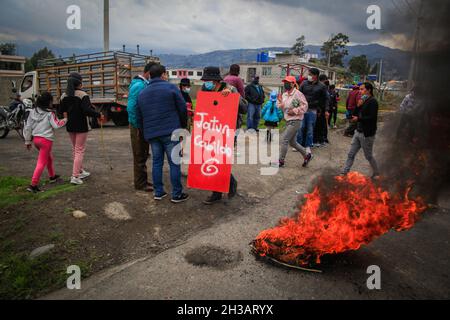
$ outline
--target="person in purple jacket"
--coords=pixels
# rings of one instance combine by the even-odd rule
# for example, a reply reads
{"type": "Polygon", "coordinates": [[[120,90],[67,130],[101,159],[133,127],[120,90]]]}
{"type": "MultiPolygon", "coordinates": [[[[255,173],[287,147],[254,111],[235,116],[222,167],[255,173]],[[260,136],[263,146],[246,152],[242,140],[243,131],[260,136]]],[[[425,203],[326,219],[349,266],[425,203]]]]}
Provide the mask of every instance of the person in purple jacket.
{"type": "Polygon", "coordinates": [[[245,98],[245,91],[244,84],[243,80],[239,77],[240,71],[240,66],[236,64],[234,64],[230,66],[229,76],[228,74],[224,79],[224,82],[236,88],[240,95],[244,98],[245,98]]]}

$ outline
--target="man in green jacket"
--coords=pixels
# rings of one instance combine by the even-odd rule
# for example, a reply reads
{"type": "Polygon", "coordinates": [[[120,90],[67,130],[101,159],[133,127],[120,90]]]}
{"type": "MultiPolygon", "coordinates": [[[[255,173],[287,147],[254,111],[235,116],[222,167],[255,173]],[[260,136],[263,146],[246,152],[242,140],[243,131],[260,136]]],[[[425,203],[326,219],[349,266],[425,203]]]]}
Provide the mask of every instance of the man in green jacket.
{"type": "Polygon", "coordinates": [[[135,77],[132,81],[129,88],[127,111],[130,125],[130,131],[134,163],[134,185],[136,190],[149,192],[153,192],[152,184],[148,182],[147,161],[149,157],[149,144],[144,138],[142,129],[140,124],[138,123],[136,115],[137,109],[136,107],[139,94],[149,85],[150,75],[150,68],[156,63],[150,63],[145,66],[143,74],[135,77]]]}

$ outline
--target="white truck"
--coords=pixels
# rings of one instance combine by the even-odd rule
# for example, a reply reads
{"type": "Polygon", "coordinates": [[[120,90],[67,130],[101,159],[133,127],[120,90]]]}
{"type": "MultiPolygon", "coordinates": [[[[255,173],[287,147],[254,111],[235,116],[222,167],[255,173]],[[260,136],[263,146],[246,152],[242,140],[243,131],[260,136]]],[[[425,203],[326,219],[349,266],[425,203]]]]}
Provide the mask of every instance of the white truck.
{"type": "MultiPolygon", "coordinates": [[[[128,126],[128,116],[126,111],[129,85],[135,76],[143,72],[144,66],[151,61],[158,62],[160,58],[116,51],[98,53],[61,58],[49,59],[39,61],[36,70],[25,74],[18,89],[22,99],[35,99],[40,92],[49,91],[54,97],[54,105],[59,106],[61,96],[65,91],[69,74],[75,71],[83,76],[83,88],[90,97],[92,103],[96,110],[103,113],[108,120],[112,120],[116,126],[128,126]]],[[[92,126],[97,127],[96,119],[92,119],[92,126]]]]}

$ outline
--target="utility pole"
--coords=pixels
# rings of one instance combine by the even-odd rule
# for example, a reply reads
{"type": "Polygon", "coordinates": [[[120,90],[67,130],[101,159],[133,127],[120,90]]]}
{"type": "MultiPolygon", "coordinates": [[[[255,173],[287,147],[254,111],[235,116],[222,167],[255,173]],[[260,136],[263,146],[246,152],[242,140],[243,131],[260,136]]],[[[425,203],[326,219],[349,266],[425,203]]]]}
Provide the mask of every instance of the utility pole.
{"type": "Polygon", "coordinates": [[[414,36],[413,52],[412,55],[410,70],[408,80],[408,90],[410,91],[414,85],[413,82],[416,77],[417,72],[418,56],[419,51],[420,47],[420,40],[419,42],[420,36],[421,22],[421,18],[423,7],[423,0],[421,0],[420,5],[420,7],[417,15],[416,28],[414,36]]]}
{"type": "Polygon", "coordinates": [[[379,81],[381,87],[382,84],[382,80],[384,79],[382,79],[383,63],[383,59],[380,60],[379,75],[379,81]]]}
{"type": "Polygon", "coordinates": [[[109,0],[104,0],[104,44],[104,49],[103,47],[104,52],[106,52],[110,50],[109,31],[109,0]]]}
{"type": "Polygon", "coordinates": [[[383,89],[383,80],[382,76],[383,68],[383,59],[380,60],[379,73],[378,79],[379,81],[379,86],[380,98],[379,96],[380,101],[383,101],[384,97],[384,93],[385,89],[383,89]]]}

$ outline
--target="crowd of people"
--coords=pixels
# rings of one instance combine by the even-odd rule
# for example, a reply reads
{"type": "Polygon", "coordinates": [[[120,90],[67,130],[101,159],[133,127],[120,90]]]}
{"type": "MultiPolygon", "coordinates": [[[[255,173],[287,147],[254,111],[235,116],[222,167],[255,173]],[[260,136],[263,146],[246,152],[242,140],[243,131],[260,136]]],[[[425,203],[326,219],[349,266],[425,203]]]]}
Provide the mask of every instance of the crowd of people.
{"type": "MultiPolygon", "coordinates": [[[[282,81],[282,92],[272,91],[266,100],[266,94],[257,76],[247,87],[239,76],[240,66],[235,64],[230,67],[229,74],[223,79],[219,67],[205,67],[203,74],[201,91],[218,92],[225,96],[235,93],[240,95],[236,128],[236,137],[246,117],[247,130],[258,134],[262,117],[267,130],[267,142],[272,144],[272,131],[278,127],[281,121],[287,122],[281,141],[279,161],[274,165],[282,169],[286,164],[286,157],[290,147],[301,155],[302,166],[306,168],[313,159],[312,148],[328,145],[328,128],[336,128],[337,121],[339,92],[317,68],[309,69],[307,78],[287,76],[282,81]]],[[[144,68],[142,73],[134,78],[129,87],[127,111],[129,116],[130,134],[134,165],[134,188],[139,191],[153,192],[155,201],[161,201],[168,196],[163,181],[163,169],[166,156],[169,165],[171,189],[171,202],[176,204],[188,201],[189,195],[183,191],[181,165],[172,159],[172,152],[183,140],[172,140],[172,133],[179,129],[189,129],[195,112],[191,96],[191,81],[183,78],[178,86],[169,82],[166,67],[157,63],[150,63],[144,68]],[[152,160],[151,181],[149,177],[147,163],[151,154],[152,160]]],[[[68,77],[66,93],[61,97],[60,109],[61,119],[56,116],[52,95],[46,91],[37,98],[35,107],[31,113],[24,130],[26,148],[31,149],[32,143],[40,151],[29,192],[41,192],[39,182],[44,169],[48,169],[51,183],[60,180],[53,167],[52,147],[56,129],[66,127],[72,145],[73,155],[73,168],[70,184],[79,185],[91,174],[83,168],[83,161],[89,129],[88,117],[98,118],[102,122],[106,119],[92,107],[89,97],[83,90],[83,82],[80,74],[73,73],[68,77]]],[[[347,161],[342,171],[343,176],[350,171],[357,153],[362,149],[373,170],[373,178],[379,177],[378,167],[373,155],[373,149],[377,127],[378,104],[373,94],[373,86],[368,82],[354,87],[347,100],[347,118],[351,124],[344,133],[353,137],[347,161]]],[[[228,198],[233,198],[237,193],[238,183],[236,178],[231,174],[228,198]]],[[[203,203],[210,205],[223,200],[223,193],[213,192],[203,203]]]]}

